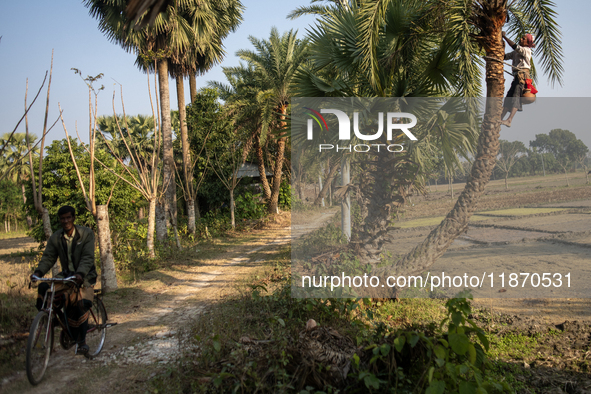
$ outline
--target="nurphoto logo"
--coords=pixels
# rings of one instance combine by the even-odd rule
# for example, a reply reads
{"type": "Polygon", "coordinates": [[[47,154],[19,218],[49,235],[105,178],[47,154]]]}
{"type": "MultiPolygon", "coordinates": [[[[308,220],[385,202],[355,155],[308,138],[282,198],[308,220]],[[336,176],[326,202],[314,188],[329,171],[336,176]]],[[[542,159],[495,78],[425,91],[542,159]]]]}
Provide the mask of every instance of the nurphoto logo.
{"type": "MultiPolygon", "coordinates": [[[[365,141],[374,141],[382,137],[384,130],[384,117],[386,120],[386,140],[392,140],[393,136],[393,131],[402,131],[411,141],[418,141],[409,129],[417,124],[417,119],[413,114],[402,112],[387,112],[384,116],[384,112],[379,112],[377,118],[378,127],[376,132],[372,134],[364,134],[360,131],[359,120],[359,112],[353,112],[353,123],[348,115],[343,111],[335,109],[320,109],[320,112],[308,107],[304,107],[310,117],[307,121],[307,140],[314,140],[314,124],[316,123],[320,131],[324,130],[328,132],[329,130],[326,120],[322,114],[331,114],[336,116],[338,123],[338,130],[339,140],[346,141],[351,139],[351,124],[352,122],[354,135],[359,139],[365,141]],[[410,123],[402,123],[402,119],[410,119],[410,123]]],[[[396,153],[404,151],[404,147],[399,144],[357,144],[359,145],[337,146],[336,147],[336,152],[345,150],[363,153],[368,152],[374,147],[380,152],[380,147],[384,147],[390,152],[396,153]]],[[[335,149],[334,144],[319,144],[319,151],[335,149]]]]}

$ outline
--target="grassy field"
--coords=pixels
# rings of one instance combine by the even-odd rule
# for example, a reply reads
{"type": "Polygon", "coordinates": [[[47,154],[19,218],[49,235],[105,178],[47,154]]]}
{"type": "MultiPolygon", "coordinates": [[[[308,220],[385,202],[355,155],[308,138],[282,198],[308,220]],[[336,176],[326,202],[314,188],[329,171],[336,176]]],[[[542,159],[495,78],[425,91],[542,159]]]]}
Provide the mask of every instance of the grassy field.
{"type": "Polygon", "coordinates": [[[27,230],[21,230],[17,231],[5,232],[0,232],[0,240],[15,238],[20,238],[25,237],[27,236],[26,231],[27,230]]]}

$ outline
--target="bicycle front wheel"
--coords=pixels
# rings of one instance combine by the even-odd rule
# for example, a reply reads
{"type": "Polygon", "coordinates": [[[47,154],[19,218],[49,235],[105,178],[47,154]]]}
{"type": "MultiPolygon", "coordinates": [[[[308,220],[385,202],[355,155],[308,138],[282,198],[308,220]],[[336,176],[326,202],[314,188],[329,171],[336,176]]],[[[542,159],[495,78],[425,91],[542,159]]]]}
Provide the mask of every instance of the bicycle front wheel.
{"type": "Polygon", "coordinates": [[[28,379],[32,385],[36,385],[41,382],[47,367],[50,355],[53,345],[53,327],[50,322],[49,315],[47,312],[41,311],[36,316],[31,326],[27,342],[26,353],[26,370],[28,379]]]}
{"type": "Polygon", "coordinates": [[[88,319],[88,328],[86,336],[86,343],[89,347],[89,351],[85,355],[86,357],[91,359],[97,356],[101,351],[104,345],[106,336],[106,329],[105,327],[107,319],[106,311],[103,302],[95,295],[88,319]]]}

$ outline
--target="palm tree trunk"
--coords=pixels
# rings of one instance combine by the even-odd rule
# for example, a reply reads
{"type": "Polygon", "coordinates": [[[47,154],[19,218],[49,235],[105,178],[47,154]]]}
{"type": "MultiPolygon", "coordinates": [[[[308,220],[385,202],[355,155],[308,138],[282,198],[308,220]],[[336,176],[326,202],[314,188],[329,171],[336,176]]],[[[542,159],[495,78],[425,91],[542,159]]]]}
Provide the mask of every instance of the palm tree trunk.
{"type": "MultiPolygon", "coordinates": [[[[502,110],[502,99],[504,92],[504,86],[503,63],[486,59],[486,74],[487,96],[483,121],[477,147],[477,152],[467,182],[454,207],[445,218],[427,237],[424,241],[396,263],[395,267],[377,268],[376,275],[391,275],[394,271],[406,274],[422,272],[433,264],[447,249],[458,236],[467,230],[469,220],[476,209],[478,201],[483,192],[495,166],[499,147],[500,122],[502,110]]],[[[498,59],[504,59],[504,46],[501,36],[501,30],[506,17],[505,9],[501,6],[494,15],[490,15],[491,19],[491,30],[483,40],[483,46],[487,48],[487,56],[498,59]]]]}
{"type": "Polygon", "coordinates": [[[273,182],[270,199],[268,213],[278,213],[278,200],[280,191],[282,175],[282,170],[284,159],[285,146],[286,142],[286,137],[282,137],[278,139],[277,148],[277,153],[275,163],[273,178],[273,182]]]}
{"type": "Polygon", "coordinates": [[[118,288],[116,275],[115,264],[112,249],[108,210],[108,205],[96,205],[97,212],[96,216],[97,222],[98,236],[101,266],[101,286],[103,293],[114,291],[118,288]]]}
{"type": "Polygon", "coordinates": [[[186,200],[186,204],[188,216],[188,230],[191,234],[195,234],[195,213],[193,195],[193,180],[189,168],[191,161],[191,157],[189,147],[188,130],[186,120],[186,110],[184,94],[184,82],[182,77],[176,76],[177,97],[179,110],[179,119],[181,131],[182,152],[183,160],[183,173],[185,180],[186,200]]]}
{"type": "Polygon", "coordinates": [[[191,103],[193,103],[193,101],[197,93],[196,82],[196,75],[194,74],[190,74],[192,75],[189,75],[190,96],[190,98],[191,103]]]}
{"type": "Polygon", "coordinates": [[[164,165],[163,172],[163,178],[165,201],[165,207],[164,212],[166,216],[171,214],[174,216],[170,220],[171,224],[176,220],[176,190],[173,149],[172,140],[172,128],[170,108],[170,102],[168,76],[168,65],[167,60],[160,60],[158,63],[158,72],[159,90],[161,106],[161,111],[163,150],[163,161],[164,165]]]}
{"type": "MultiPolygon", "coordinates": [[[[269,213],[279,213],[278,200],[280,191],[282,176],[282,171],[284,160],[286,137],[282,137],[278,139],[277,146],[277,151],[274,169],[272,190],[269,205],[269,213]]],[[[287,104],[282,104],[280,108],[280,128],[284,128],[286,124],[284,120],[287,114],[287,104]]]]}
{"type": "Polygon", "coordinates": [[[255,148],[258,164],[259,175],[260,175],[264,201],[269,201],[271,197],[271,191],[266,175],[265,163],[264,159],[263,150],[260,141],[260,133],[257,133],[255,144],[255,148]]]}

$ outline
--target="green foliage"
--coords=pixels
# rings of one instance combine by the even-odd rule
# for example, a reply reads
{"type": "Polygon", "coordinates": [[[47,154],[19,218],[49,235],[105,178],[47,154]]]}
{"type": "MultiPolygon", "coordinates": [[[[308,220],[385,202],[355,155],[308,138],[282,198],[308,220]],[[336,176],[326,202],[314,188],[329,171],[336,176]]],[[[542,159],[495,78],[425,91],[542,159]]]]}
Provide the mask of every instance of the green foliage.
{"type": "Polygon", "coordinates": [[[147,223],[145,220],[136,223],[125,220],[110,221],[112,237],[112,248],[114,257],[118,270],[126,272],[146,272],[157,268],[155,261],[150,258],[146,247],[147,223]]]}
{"type": "Polygon", "coordinates": [[[259,219],[263,217],[266,212],[264,204],[261,201],[261,194],[254,194],[247,190],[242,192],[235,198],[236,212],[236,219],[259,219]]]}
{"type": "Polygon", "coordinates": [[[280,190],[279,192],[278,203],[281,208],[285,210],[287,210],[291,209],[291,201],[292,195],[291,186],[288,180],[283,180],[281,184],[280,190]]]}
{"type": "Polygon", "coordinates": [[[294,254],[303,260],[307,260],[307,258],[324,253],[328,250],[335,249],[347,244],[347,240],[340,228],[332,224],[326,226],[303,236],[294,244],[294,254]]]}
{"type": "Polygon", "coordinates": [[[187,122],[191,154],[195,161],[194,182],[198,183],[202,179],[198,194],[201,209],[210,210],[218,208],[225,204],[229,204],[229,194],[226,188],[211,168],[211,161],[208,157],[225,158],[225,161],[215,164],[221,167],[221,172],[226,172],[231,165],[230,158],[224,155],[227,150],[227,141],[234,136],[228,120],[219,101],[219,95],[216,89],[203,88],[198,91],[192,103],[187,106],[187,122]]]}
{"type": "MultiPolygon", "coordinates": [[[[75,207],[77,213],[76,224],[95,228],[95,219],[87,208],[72,159],[71,159],[66,140],[62,140],[54,140],[51,145],[46,148],[46,155],[43,161],[43,206],[48,209],[52,223],[53,232],[59,228],[57,213],[58,209],[65,204],[75,207]]],[[[141,194],[117,178],[99,165],[95,165],[96,189],[96,199],[97,205],[104,204],[111,198],[109,205],[109,213],[111,221],[132,219],[143,201],[141,194]]],[[[72,138],[71,144],[78,166],[83,178],[84,186],[88,192],[88,177],[90,166],[90,157],[82,145],[72,138]]],[[[115,162],[107,152],[100,150],[96,150],[95,155],[99,160],[117,170],[115,162]]],[[[40,241],[45,240],[41,221],[31,230],[31,236],[40,241]]],[[[29,188],[27,198],[27,209],[30,214],[36,214],[33,204],[31,191],[29,188]]]]}
{"type": "Polygon", "coordinates": [[[11,221],[22,220],[23,216],[23,200],[20,188],[16,183],[10,180],[0,181],[0,218],[4,221],[11,221]]]}
{"type": "Polygon", "coordinates": [[[566,173],[566,168],[575,161],[576,161],[578,157],[586,155],[589,150],[587,146],[571,132],[567,130],[557,129],[553,129],[547,134],[537,134],[535,140],[530,142],[531,147],[540,149],[541,151],[550,152],[566,173]]]}
{"type": "Polygon", "coordinates": [[[122,115],[110,116],[99,116],[97,119],[98,128],[105,138],[101,137],[97,137],[97,147],[105,151],[113,154],[125,161],[130,158],[129,149],[133,155],[137,154],[145,160],[150,157],[154,147],[153,133],[155,125],[153,116],[138,115],[124,118],[122,115]]]}

